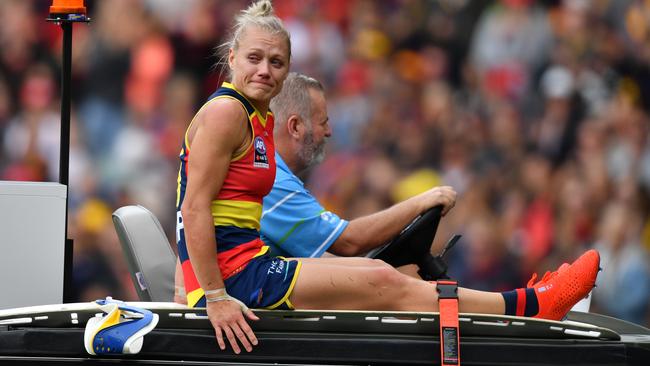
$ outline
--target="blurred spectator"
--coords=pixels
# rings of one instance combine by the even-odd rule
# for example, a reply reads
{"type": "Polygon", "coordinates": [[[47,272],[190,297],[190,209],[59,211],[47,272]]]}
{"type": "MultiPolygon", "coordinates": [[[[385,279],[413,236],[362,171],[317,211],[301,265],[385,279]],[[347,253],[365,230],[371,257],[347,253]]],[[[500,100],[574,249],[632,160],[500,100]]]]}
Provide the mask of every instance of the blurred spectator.
{"type": "Polygon", "coordinates": [[[99,2],[92,24],[93,40],[87,50],[88,65],[87,76],[84,81],[84,95],[81,101],[80,112],[84,134],[84,138],[89,148],[90,153],[101,163],[110,158],[108,155],[113,147],[117,135],[123,126],[126,112],[124,108],[125,96],[125,86],[131,65],[131,50],[142,41],[142,37],[148,22],[140,1],[118,0],[117,1],[99,2]]]}
{"type": "Polygon", "coordinates": [[[292,69],[316,77],[324,82],[331,83],[344,59],[345,44],[340,29],[319,13],[317,2],[313,1],[301,1],[295,14],[285,20],[285,25],[291,36],[292,69]]]}
{"type": "Polygon", "coordinates": [[[650,269],[648,252],[641,247],[639,242],[640,220],[639,213],[631,205],[621,202],[611,202],[604,210],[600,224],[598,237],[595,247],[601,252],[601,266],[603,270],[597,281],[597,288],[594,292],[594,301],[606,312],[622,319],[642,324],[647,322],[648,312],[648,303],[650,299],[650,269]]]}
{"type": "Polygon", "coordinates": [[[500,0],[486,10],[479,19],[472,43],[471,61],[474,68],[478,70],[483,81],[483,90],[487,97],[493,95],[500,98],[520,98],[528,89],[531,75],[530,71],[534,71],[543,64],[548,56],[549,47],[551,43],[548,21],[545,10],[534,1],[528,0],[500,0]]]}
{"type": "Polygon", "coordinates": [[[498,225],[498,220],[489,213],[484,216],[476,215],[475,219],[467,224],[460,242],[456,258],[460,258],[449,271],[451,276],[467,286],[478,289],[493,289],[497,291],[518,286],[522,284],[518,263],[508,252],[504,242],[500,236],[500,231],[494,230],[498,225]]]}
{"type": "Polygon", "coordinates": [[[54,107],[56,86],[52,71],[44,64],[37,63],[30,66],[26,72],[19,91],[20,107],[17,114],[9,122],[4,133],[4,151],[7,157],[8,167],[3,175],[4,179],[17,180],[58,180],[60,133],[60,118],[54,107]]]}

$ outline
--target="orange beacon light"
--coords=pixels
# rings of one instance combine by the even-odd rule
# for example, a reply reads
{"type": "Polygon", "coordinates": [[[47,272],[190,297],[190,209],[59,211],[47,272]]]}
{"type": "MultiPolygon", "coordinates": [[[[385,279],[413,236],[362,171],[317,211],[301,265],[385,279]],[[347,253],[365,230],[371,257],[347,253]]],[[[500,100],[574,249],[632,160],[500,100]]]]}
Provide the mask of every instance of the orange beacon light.
{"type": "Polygon", "coordinates": [[[53,0],[49,10],[50,14],[86,14],[86,8],[84,4],[84,0],[53,0]]]}

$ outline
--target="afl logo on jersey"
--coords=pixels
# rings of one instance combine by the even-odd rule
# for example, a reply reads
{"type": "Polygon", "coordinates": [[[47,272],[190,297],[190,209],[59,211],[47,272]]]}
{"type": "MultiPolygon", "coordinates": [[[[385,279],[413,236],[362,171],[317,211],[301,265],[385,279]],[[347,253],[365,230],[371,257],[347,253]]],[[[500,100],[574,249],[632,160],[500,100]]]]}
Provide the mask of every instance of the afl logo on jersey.
{"type": "Polygon", "coordinates": [[[262,138],[258,136],[255,139],[254,143],[255,145],[255,149],[258,154],[266,154],[266,147],[264,142],[262,138]]]}
{"type": "Polygon", "coordinates": [[[256,136],[253,143],[254,145],[254,167],[263,168],[269,169],[267,153],[267,149],[264,141],[260,136],[256,136]]]}

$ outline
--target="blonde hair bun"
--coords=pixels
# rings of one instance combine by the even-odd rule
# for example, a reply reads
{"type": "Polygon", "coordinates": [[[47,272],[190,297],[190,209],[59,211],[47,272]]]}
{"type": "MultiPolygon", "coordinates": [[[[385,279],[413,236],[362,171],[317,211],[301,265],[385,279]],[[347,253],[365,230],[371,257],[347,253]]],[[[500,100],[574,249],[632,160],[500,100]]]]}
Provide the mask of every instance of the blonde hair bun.
{"type": "Polygon", "coordinates": [[[272,4],[270,0],[260,0],[253,3],[245,10],[241,12],[242,16],[257,17],[261,17],[270,16],[274,15],[274,10],[272,4]]]}

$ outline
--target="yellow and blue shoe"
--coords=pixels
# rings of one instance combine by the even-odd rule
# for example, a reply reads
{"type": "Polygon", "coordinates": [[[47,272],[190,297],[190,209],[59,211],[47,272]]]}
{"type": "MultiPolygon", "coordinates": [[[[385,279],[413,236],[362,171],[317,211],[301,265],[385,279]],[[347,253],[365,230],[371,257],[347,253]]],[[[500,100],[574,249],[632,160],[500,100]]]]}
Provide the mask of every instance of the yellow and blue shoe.
{"type": "Polygon", "coordinates": [[[84,336],[84,344],[87,352],[92,355],[123,354],[138,354],[142,348],[144,335],[148,334],[158,324],[159,316],[148,310],[132,306],[108,297],[104,300],[97,300],[96,302],[105,314],[89,319],[86,325],[84,336]]]}

